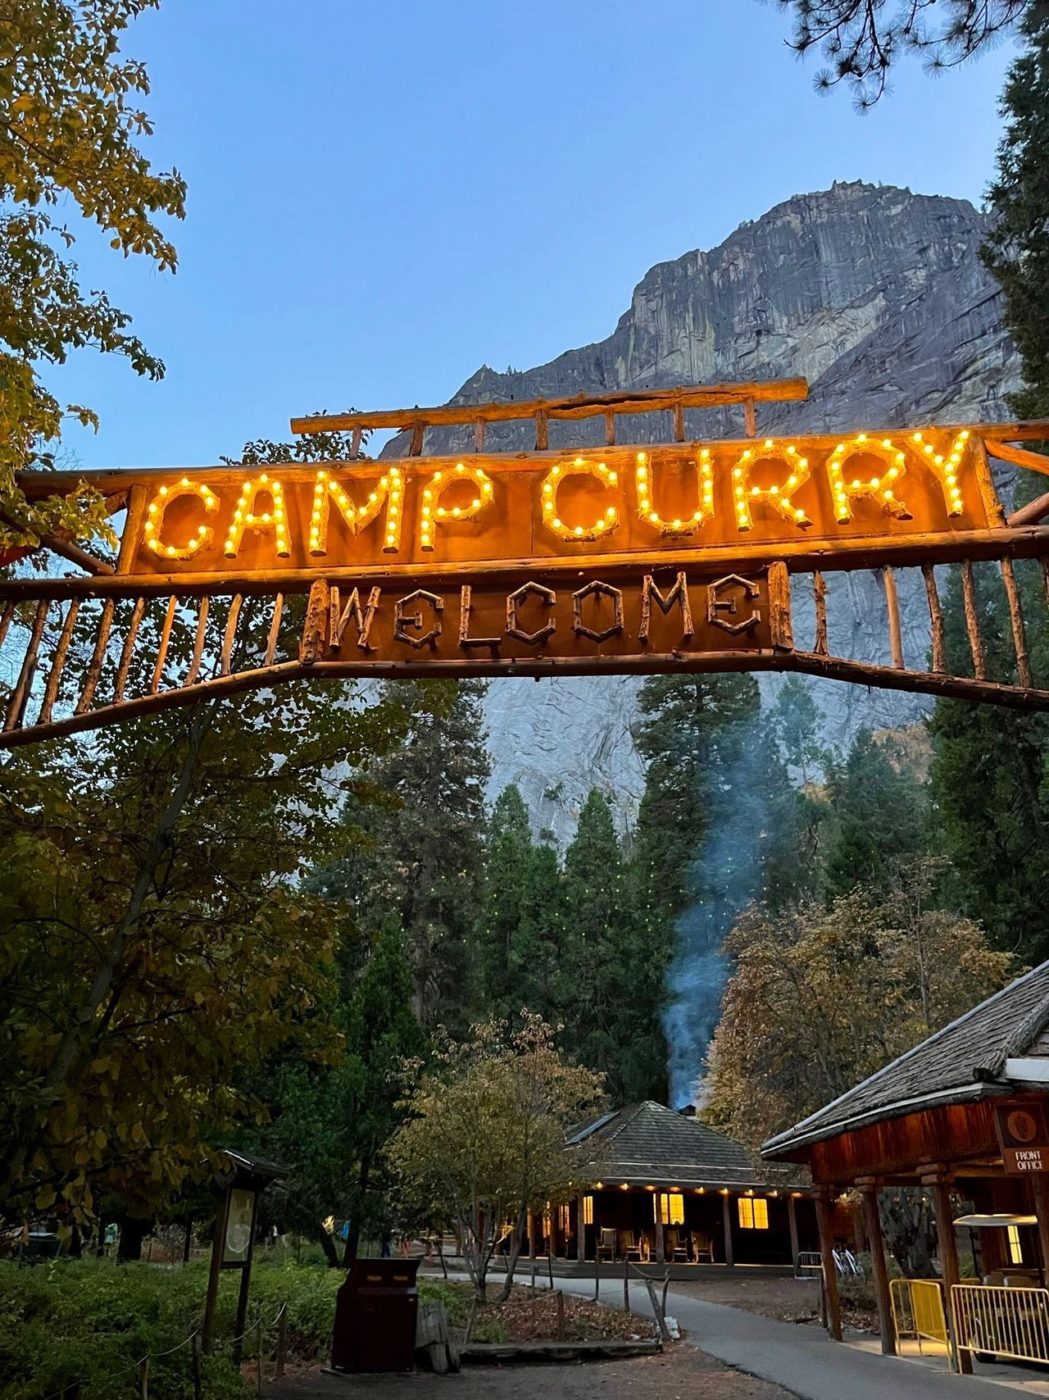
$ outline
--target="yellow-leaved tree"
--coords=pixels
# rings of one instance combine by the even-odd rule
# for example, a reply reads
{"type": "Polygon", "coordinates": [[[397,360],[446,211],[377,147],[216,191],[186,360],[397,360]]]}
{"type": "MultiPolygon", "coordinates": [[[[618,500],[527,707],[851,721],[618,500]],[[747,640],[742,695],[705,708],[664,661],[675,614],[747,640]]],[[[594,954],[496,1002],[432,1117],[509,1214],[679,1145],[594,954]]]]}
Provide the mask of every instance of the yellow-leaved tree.
{"type": "Polygon", "coordinates": [[[86,348],[125,356],[137,373],[160,379],[165,368],[128,329],[130,316],[111,304],[105,292],[82,290],[76,265],[67,254],[77,234],[55,211],[65,201],[85,220],[97,224],[116,251],[147,256],[161,270],[175,270],[176,251],[160,224],[161,216],[184,216],[185,183],[177,171],[155,174],[137,144],[152,128],[140,103],[150,90],[145,66],[119,51],[124,32],[133,19],[160,0],[6,0],[0,7],[0,563],[17,556],[19,546],[34,546],[46,534],[110,538],[104,502],[85,489],[70,499],[28,503],[18,485],[17,473],[26,467],[50,467],[65,414],[94,425],[95,415],[84,405],[61,405],[41,378],[40,367],[63,362],[71,350],[86,348]]]}
{"type": "Polygon", "coordinates": [[[434,1224],[456,1223],[463,1233],[465,1261],[480,1302],[486,1301],[487,1274],[494,1250],[509,1228],[508,1268],[502,1298],[508,1297],[528,1210],[541,1210],[547,1201],[565,1201],[573,1189],[573,1162],[566,1131],[602,1101],[602,1077],[567,1060],[556,1047],[553,1029],[536,1015],[522,1011],[520,1027],[511,1032],[503,1020],[473,1026],[470,1037],[461,1043],[444,1040],[403,1101],[410,1118],[395,1134],[386,1151],[407,1210],[434,1224]]]}

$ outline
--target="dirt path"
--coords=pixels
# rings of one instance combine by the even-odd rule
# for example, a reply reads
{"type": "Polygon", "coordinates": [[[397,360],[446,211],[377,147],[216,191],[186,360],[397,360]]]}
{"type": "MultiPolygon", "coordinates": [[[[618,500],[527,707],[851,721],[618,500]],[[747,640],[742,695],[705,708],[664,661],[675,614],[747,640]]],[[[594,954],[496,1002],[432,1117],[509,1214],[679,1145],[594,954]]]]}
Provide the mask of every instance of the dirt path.
{"type": "Polygon", "coordinates": [[[420,1372],[407,1375],[332,1376],[316,1370],[266,1386],[263,1394],[271,1400],[400,1400],[419,1400],[431,1396],[447,1396],[449,1400],[535,1400],[538,1394],[564,1400],[723,1400],[791,1400],[787,1390],[733,1370],[690,1347],[678,1344],[662,1354],[619,1361],[560,1364],[540,1363],[502,1366],[468,1366],[459,1376],[439,1377],[420,1372]]]}

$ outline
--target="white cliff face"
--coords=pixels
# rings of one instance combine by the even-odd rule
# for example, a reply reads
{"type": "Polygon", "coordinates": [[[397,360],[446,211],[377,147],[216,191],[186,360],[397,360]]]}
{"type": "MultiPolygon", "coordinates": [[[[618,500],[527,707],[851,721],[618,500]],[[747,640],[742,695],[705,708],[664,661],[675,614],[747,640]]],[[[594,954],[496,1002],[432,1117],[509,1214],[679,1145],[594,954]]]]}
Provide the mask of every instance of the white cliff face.
{"type": "MultiPolygon", "coordinates": [[[[815,431],[1008,417],[1003,397],[1019,385],[1019,360],[1003,327],[1000,293],[978,258],[988,221],[967,201],[845,182],[823,192],[794,197],[734,232],[720,247],[652,267],[635,290],[629,308],[606,341],[567,352],[542,367],[504,375],[482,367],[455,396],[454,402],[475,402],[709,381],[804,376],[811,386],[806,403],[759,406],[759,432],[815,431]]],[[[640,679],[509,680],[492,683],[487,708],[493,764],[492,792],[518,782],[540,828],[549,827],[560,842],[570,836],[580,805],[594,785],[607,792],[628,822],[640,793],[643,775],[631,736],[640,679]]],[[[812,681],[824,717],[827,741],[843,744],[861,723],[880,728],[911,721],[925,709],[921,698],[812,681]]],[[[838,575],[831,583],[848,601],[843,613],[831,606],[831,619],[857,639],[856,656],[883,660],[884,627],[871,624],[885,603],[874,575],[838,575]]],[[[740,414],[731,409],[689,413],[689,436],[740,436],[740,414]]],[[[670,433],[660,414],[621,422],[620,440],[654,440],[670,433]]],[[[495,449],[529,446],[528,424],[493,425],[487,441],[495,449]]],[[[911,589],[901,596],[904,625],[918,649],[920,597],[911,589]]],[[[428,446],[469,444],[448,432],[427,435],[428,446]]],[[[581,428],[600,433],[595,423],[555,425],[578,442],[581,428]]],[[[762,695],[774,696],[778,678],[761,677],[762,695]]]]}

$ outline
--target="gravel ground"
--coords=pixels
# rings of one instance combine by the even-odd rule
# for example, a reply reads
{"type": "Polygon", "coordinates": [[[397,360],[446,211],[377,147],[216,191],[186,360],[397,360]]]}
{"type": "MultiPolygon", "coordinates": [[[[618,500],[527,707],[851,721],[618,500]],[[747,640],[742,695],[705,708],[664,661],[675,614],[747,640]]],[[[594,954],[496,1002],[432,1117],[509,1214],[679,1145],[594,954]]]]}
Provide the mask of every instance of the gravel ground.
{"type": "Polygon", "coordinates": [[[315,1370],[268,1385],[263,1392],[271,1400],[396,1400],[448,1395],[449,1400],[534,1400],[539,1393],[563,1400],[699,1400],[791,1400],[788,1391],[733,1370],[689,1346],[678,1344],[661,1354],[618,1361],[559,1364],[539,1362],[500,1366],[469,1366],[457,1376],[440,1377],[421,1372],[405,1375],[332,1376],[315,1370]]]}

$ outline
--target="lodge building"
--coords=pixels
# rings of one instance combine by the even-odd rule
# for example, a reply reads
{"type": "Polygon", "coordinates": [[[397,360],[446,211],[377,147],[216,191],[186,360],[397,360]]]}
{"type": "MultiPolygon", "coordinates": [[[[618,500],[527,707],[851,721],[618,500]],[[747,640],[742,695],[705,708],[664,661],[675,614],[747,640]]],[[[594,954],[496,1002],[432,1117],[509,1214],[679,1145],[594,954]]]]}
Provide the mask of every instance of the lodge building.
{"type": "Polygon", "coordinates": [[[578,1176],[586,1185],[572,1201],[531,1217],[528,1237],[533,1252],[579,1261],[736,1265],[793,1264],[799,1252],[818,1248],[815,1212],[808,1186],[775,1180],[775,1172],[760,1174],[746,1148],[700,1122],[693,1113],[676,1111],[650,1100],[607,1113],[573,1130],[569,1141],[579,1160],[578,1176]]]}

